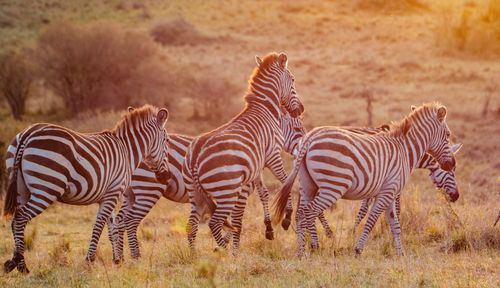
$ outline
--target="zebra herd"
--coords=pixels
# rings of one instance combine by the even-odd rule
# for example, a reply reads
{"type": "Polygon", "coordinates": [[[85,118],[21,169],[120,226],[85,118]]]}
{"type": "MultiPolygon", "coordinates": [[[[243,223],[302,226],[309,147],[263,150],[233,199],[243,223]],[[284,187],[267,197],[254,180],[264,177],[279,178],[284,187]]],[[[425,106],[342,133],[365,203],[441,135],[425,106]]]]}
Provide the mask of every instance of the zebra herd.
{"type": "Polygon", "coordinates": [[[334,236],[323,213],[340,199],[363,200],[354,228],[369,214],[363,232],[355,249],[357,254],[361,253],[370,232],[382,212],[386,213],[398,254],[403,254],[400,236],[400,194],[414,168],[428,169],[434,185],[445,190],[450,201],[456,201],[459,196],[455,175],[455,154],[461,145],[450,145],[450,131],[446,123],[447,108],[436,103],[413,107],[411,113],[401,121],[377,128],[345,127],[319,127],[307,133],[299,116],[305,111],[295,88],[295,79],[289,69],[287,56],[283,53],[271,53],[263,58],[256,57],[257,66],[250,78],[244,108],[237,116],[221,127],[196,137],[166,133],[164,126],[168,118],[169,111],[148,105],[135,109],[131,108],[112,130],[90,134],[79,133],[63,127],[42,123],[36,124],[19,133],[8,147],[6,159],[9,183],[4,200],[4,215],[13,214],[12,229],[15,245],[13,257],[4,263],[4,272],[10,272],[15,268],[24,273],[29,272],[24,260],[24,233],[27,223],[56,201],[76,205],[100,204],[85,260],[94,261],[99,237],[107,223],[115,264],[123,260],[124,235],[126,230],[132,259],[140,257],[136,228],[162,196],[174,202],[191,204],[187,233],[189,246],[194,253],[199,221],[206,214],[210,215],[209,227],[219,247],[225,248],[232,239],[233,254],[238,254],[243,215],[249,194],[256,188],[264,209],[265,238],[274,239],[273,223],[280,222],[285,231],[289,227],[293,213],[291,191],[295,178],[299,178],[299,198],[295,220],[299,257],[305,253],[305,234],[309,232],[313,251],[319,247],[315,219],[319,219],[328,237],[334,236]],[[272,218],[269,209],[269,193],[261,177],[265,167],[284,185],[274,201],[274,214],[272,218]],[[287,177],[281,157],[282,149],[295,156],[293,172],[287,177]],[[115,218],[112,213],[121,195],[124,202],[115,218]]]}

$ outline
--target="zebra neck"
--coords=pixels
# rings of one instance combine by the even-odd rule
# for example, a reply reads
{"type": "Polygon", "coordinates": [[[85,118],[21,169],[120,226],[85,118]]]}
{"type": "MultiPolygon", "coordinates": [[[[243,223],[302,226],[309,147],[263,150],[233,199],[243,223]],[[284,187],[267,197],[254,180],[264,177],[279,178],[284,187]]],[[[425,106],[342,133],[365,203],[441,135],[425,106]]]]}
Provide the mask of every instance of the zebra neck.
{"type": "Polygon", "coordinates": [[[281,109],[274,103],[264,100],[259,100],[248,102],[246,108],[242,111],[241,115],[257,115],[261,118],[265,118],[276,123],[280,127],[281,118],[282,116],[281,109]]]}
{"type": "Polygon", "coordinates": [[[430,138],[429,140],[429,135],[426,131],[422,131],[419,127],[426,127],[419,125],[414,125],[414,123],[408,133],[407,137],[405,137],[405,145],[408,149],[409,165],[412,170],[419,167],[421,165],[421,161],[424,156],[429,148],[430,138]]]}
{"type": "Polygon", "coordinates": [[[128,125],[123,125],[116,130],[115,133],[117,137],[123,145],[126,156],[132,169],[135,170],[144,159],[145,149],[146,146],[143,138],[138,135],[137,134],[136,130],[128,125]]]}
{"type": "Polygon", "coordinates": [[[249,94],[246,96],[247,104],[246,109],[242,112],[255,111],[259,113],[264,113],[268,114],[278,121],[281,117],[281,109],[277,101],[274,101],[269,97],[256,94],[249,94]]]}

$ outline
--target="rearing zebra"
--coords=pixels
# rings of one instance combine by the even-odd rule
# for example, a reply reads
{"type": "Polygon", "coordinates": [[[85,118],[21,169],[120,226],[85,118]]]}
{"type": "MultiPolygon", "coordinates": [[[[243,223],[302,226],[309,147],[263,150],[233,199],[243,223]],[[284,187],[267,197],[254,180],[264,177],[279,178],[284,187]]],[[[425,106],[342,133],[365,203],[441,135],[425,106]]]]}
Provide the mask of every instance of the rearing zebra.
{"type": "MultiPolygon", "coordinates": [[[[162,196],[172,201],[180,203],[189,203],[189,197],[188,192],[185,188],[184,180],[182,176],[182,167],[189,144],[193,141],[194,137],[174,134],[169,134],[170,139],[169,144],[170,148],[169,155],[169,170],[171,174],[170,180],[166,185],[157,181],[154,176],[154,174],[146,165],[142,164],[134,171],[129,189],[125,193],[125,201],[117,217],[115,222],[118,227],[118,245],[116,258],[121,260],[123,249],[123,229],[127,230],[129,246],[132,258],[136,258],[140,257],[139,243],[137,237],[137,229],[140,223],[162,196]]],[[[284,139],[284,150],[289,153],[292,154],[298,143],[305,134],[305,130],[301,118],[293,118],[285,111],[280,124],[284,139]]],[[[274,239],[273,229],[268,206],[269,196],[268,191],[259,178],[251,184],[247,185],[243,190],[250,194],[256,186],[259,196],[263,206],[264,214],[264,222],[266,226],[266,238],[270,239],[274,239]]],[[[236,217],[231,221],[235,227],[241,227],[241,219],[236,217]]],[[[233,241],[237,247],[239,243],[239,235],[235,233],[233,241]]],[[[244,206],[247,203],[239,203],[238,207],[244,206]]]]}
{"type": "Polygon", "coordinates": [[[56,200],[67,204],[84,205],[100,203],[86,259],[94,262],[97,245],[103,228],[110,217],[119,197],[129,184],[132,173],[141,162],[145,162],[156,174],[160,181],[168,181],[168,136],[164,126],[168,118],[168,111],[147,105],[137,109],[129,108],[129,113],[111,130],[93,134],[79,133],[60,126],[49,124],[37,124],[27,129],[13,140],[13,144],[8,151],[14,155],[7,163],[10,168],[9,186],[5,201],[4,214],[13,214],[12,229],[15,242],[14,258],[5,262],[4,267],[5,272],[10,272],[16,267],[21,272],[28,273],[24,258],[24,230],[29,221],[41,213],[56,200]]]}
{"type": "Polygon", "coordinates": [[[225,125],[198,137],[191,144],[187,153],[183,168],[183,173],[190,200],[192,207],[187,229],[189,245],[193,249],[199,221],[203,211],[202,207],[207,204],[213,214],[208,224],[217,243],[220,247],[226,247],[226,241],[221,232],[223,225],[238,201],[243,187],[257,179],[264,167],[269,168],[274,175],[283,183],[286,178],[280,153],[283,146],[283,136],[280,127],[281,111],[282,107],[294,117],[300,116],[304,109],[296,93],[294,85],[294,78],[287,68],[287,55],[272,53],[262,59],[256,57],[257,67],[250,79],[248,91],[245,97],[246,107],[241,113],[225,125]]]}
{"type": "Polygon", "coordinates": [[[375,198],[370,214],[355,250],[357,254],[361,253],[368,236],[380,214],[385,211],[389,220],[398,254],[403,254],[400,238],[400,225],[397,217],[395,217],[396,209],[395,201],[421,157],[427,152],[433,156],[444,170],[449,171],[455,167],[455,161],[449,143],[450,131],[445,121],[446,111],[445,107],[435,103],[425,105],[419,108],[412,108],[413,112],[399,123],[392,126],[390,132],[373,135],[361,135],[333,127],[319,127],[309,132],[302,140],[293,171],[282,188],[275,204],[274,220],[277,222],[282,218],[294,180],[299,173],[301,202],[297,212],[298,255],[304,255],[304,227],[310,231],[313,249],[318,249],[318,244],[314,219],[327,208],[341,198],[356,200],[375,198]]]}

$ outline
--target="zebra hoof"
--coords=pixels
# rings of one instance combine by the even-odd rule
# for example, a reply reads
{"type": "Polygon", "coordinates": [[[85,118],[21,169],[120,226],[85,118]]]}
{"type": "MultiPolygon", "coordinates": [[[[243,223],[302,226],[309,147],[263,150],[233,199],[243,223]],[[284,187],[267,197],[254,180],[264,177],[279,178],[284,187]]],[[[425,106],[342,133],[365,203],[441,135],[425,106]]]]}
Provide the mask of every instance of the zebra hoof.
{"type": "Polygon", "coordinates": [[[141,254],[139,253],[137,254],[131,255],[131,258],[135,260],[139,259],[140,257],[141,259],[141,254]]]}
{"type": "Polygon", "coordinates": [[[274,240],[274,234],[273,230],[267,230],[266,233],[266,239],[270,240],[274,240]]]}
{"type": "Polygon", "coordinates": [[[281,226],[282,226],[284,230],[288,230],[289,227],[291,223],[291,220],[287,218],[286,218],[282,220],[281,226]]]}
{"type": "Polygon", "coordinates": [[[326,237],[330,239],[333,239],[334,237],[333,232],[331,231],[327,231],[326,233],[326,237]]]}
{"type": "Polygon", "coordinates": [[[17,264],[16,262],[10,259],[8,260],[4,263],[4,272],[6,273],[10,273],[15,267],[16,269],[17,264]]]}
{"type": "Polygon", "coordinates": [[[25,263],[19,263],[17,266],[17,270],[22,273],[25,274],[29,274],[30,272],[28,268],[27,268],[25,263]]]}
{"type": "Polygon", "coordinates": [[[355,249],[355,257],[357,258],[361,256],[362,251],[363,250],[357,247],[355,249]]]}
{"type": "Polygon", "coordinates": [[[122,256],[121,258],[115,259],[113,259],[114,264],[118,265],[119,264],[123,262],[124,260],[122,256]]]}

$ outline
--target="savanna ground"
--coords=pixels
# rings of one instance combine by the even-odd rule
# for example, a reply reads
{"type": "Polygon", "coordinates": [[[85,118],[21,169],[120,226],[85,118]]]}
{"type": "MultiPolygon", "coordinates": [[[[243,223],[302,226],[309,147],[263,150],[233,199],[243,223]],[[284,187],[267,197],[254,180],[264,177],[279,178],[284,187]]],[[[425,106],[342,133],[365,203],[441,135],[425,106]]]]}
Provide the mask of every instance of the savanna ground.
{"type": "MultiPolygon", "coordinates": [[[[326,215],[335,232],[335,240],[328,239],[321,233],[321,251],[303,259],[295,257],[295,234],[276,226],[275,241],[265,240],[262,210],[256,196],[252,196],[245,214],[240,257],[234,258],[228,253],[213,253],[215,244],[206,225],[202,226],[197,241],[198,257],[190,257],[185,232],[189,207],[162,199],[139,229],[143,257],[136,262],[129,258],[119,266],[112,264],[110,244],[104,231],[99,247],[99,260],[89,266],[84,259],[97,206],[82,207],[54,205],[28,225],[26,260],[32,272],[26,276],[16,272],[0,277],[0,286],[11,287],[84,286],[138,287],[231,286],[272,287],[297,286],[496,287],[500,286],[500,227],[492,227],[498,213],[500,196],[500,67],[498,48],[500,29],[467,15],[489,11],[489,17],[500,19],[500,9],[486,10],[488,1],[293,1],[75,1],[0,1],[0,39],[3,49],[33,44],[48,25],[64,20],[83,25],[104,20],[130,30],[148,31],[159,21],[175,21],[191,29],[178,44],[161,46],[161,54],[177,67],[189,67],[189,73],[205,74],[214,79],[224,79],[231,87],[231,102],[218,119],[212,121],[196,120],[190,100],[182,97],[182,90],[165,95],[172,113],[167,125],[170,132],[194,135],[208,130],[229,119],[242,107],[247,78],[255,65],[254,54],[263,55],[271,51],[285,51],[289,58],[289,67],[296,77],[297,88],[306,108],[304,120],[308,128],[323,125],[367,125],[366,96],[373,97],[373,126],[401,118],[409,112],[409,105],[438,100],[448,107],[448,122],[453,134],[453,141],[465,144],[458,157],[457,175],[461,198],[450,206],[434,188],[425,171],[416,171],[403,193],[402,217],[404,257],[396,257],[392,242],[392,237],[383,216],[372,233],[362,257],[354,258],[353,245],[359,235],[351,232],[359,202],[342,201],[326,215]]],[[[61,103],[44,89],[37,89],[28,99],[27,114],[22,121],[13,121],[5,104],[1,107],[0,140],[6,143],[19,131],[34,122],[51,121],[82,131],[92,131],[112,127],[122,112],[85,112],[73,117],[59,114],[61,103]]],[[[9,218],[0,221],[0,258],[4,261],[11,257],[13,245],[9,218]]],[[[266,173],[266,182],[275,192],[279,187],[278,182],[266,173]]],[[[290,157],[285,155],[287,172],[290,168],[290,157]]],[[[163,105],[165,101],[158,100],[152,104],[163,105]]]]}

